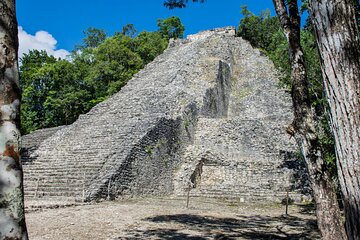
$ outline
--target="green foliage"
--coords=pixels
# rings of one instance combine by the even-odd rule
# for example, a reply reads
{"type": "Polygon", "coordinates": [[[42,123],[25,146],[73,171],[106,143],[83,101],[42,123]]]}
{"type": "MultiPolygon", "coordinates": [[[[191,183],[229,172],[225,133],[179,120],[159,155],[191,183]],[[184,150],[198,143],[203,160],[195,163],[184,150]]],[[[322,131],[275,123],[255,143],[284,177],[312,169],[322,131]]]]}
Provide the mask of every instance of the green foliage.
{"type": "Polygon", "coordinates": [[[83,32],[85,36],[84,40],[83,38],[84,46],[86,48],[94,48],[101,44],[106,38],[106,33],[104,30],[90,27],[85,31],[83,32]]]}
{"type": "Polygon", "coordinates": [[[34,50],[30,50],[28,54],[24,54],[24,56],[21,60],[22,65],[20,68],[21,71],[26,71],[32,69],[30,68],[35,68],[40,67],[46,63],[52,63],[56,62],[56,58],[52,56],[48,56],[46,52],[47,51],[41,50],[42,51],[34,50]]]}
{"type": "Polygon", "coordinates": [[[22,95],[21,116],[22,128],[28,131],[32,131],[42,126],[39,122],[39,118],[44,115],[43,105],[44,99],[43,94],[47,86],[47,82],[43,80],[39,80],[37,76],[39,71],[44,65],[48,64],[52,64],[57,61],[54,57],[48,56],[46,52],[42,51],[35,50],[23,55],[25,56],[20,60],[22,64],[20,68],[20,78],[22,95]]]}
{"type": "Polygon", "coordinates": [[[123,26],[122,31],[122,35],[127,36],[132,38],[133,37],[136,35],[137,31],[134,26],[133,24],[125,24],[127,25],[123,26]]]}
{"type": "MultiPolygon", "coordinates": [[[[40,65],[27,64],[31,58],[38,55],[38,51],[33,51],[24,57],[23,64],[20,69],[21,73],[22,101],[21,109],[22,131],[26,133],[39,128],[50,127],[72,123],[80,113],[89,109],[85,100],[90,100],[90,94],[84,88],[84,82],[79,77],[81,75],[75,65],[65,60],[54,60],[49,56],[50,61],[45,62],[40,65]]],[[[42,55],[47,54],[43,52],[42,55]]]]}
{"type": "Polygon", "coordinates": [[[286,88],[291,89],[291,84],[292,86],[290,79],[291,67],[288,52],[288,45],[285,37],[281,29],[279,28],[274,34],[268,47],[266,47],[266,52],[269,57],[274,63],[275,66],[278,70],[280,74],[281,86],[286,88]]]}
{"type": "MultiPolygon", "coordinates": [[[[263,12],[257,16],[248,11],[246,7],[242,7],[242,13],[244,17],[240,22],[238,30],[239,35],[250,42],[253,46],[262,49],[273,62],[280,74],[281,85],[291,90],[292,86],[290,77],[291,73],[291,65],[289,61],[288,50],[288,44],[280,25],[277,17],[271,17],[269,12],[263,12]]],[[[327,162],[329,170],[332,174],[336,175],[336,166],[334,142],[333,137],[330,130],[327,110],[327,104],[323,92],[321,66],[315,39],[310,22],[301,30],[301,44],[303,49],[306,68],[308,76],[311,103],[316,110],[317,118],[317,129],[322,147],[325,160],[327,162]]]]}
{"type": "Polygon", "coordinates": [[[353,0],[355,12],[356,17],[358,25],[359,29],[360,27],[360,4],[359,0],[353,0]]]}
{"type": "Polygon", "coordinates": [[[166,48],[168,44],[167,39],[163,37],[163,35],[159,32],[149,32],[143,31],[145,32],[141,32],[133,42],[134,44],[134,51],[138,54],[139,54],[141,58],[144,62],[144,64],[146,64],[154,60],[154,58],[163,52],[166,48]]]}
{"type": "Polygon", "coordinates": [[[260,49],[267,54],[269,58],[273,61],[275,66],[281,74],[281,84],[286,87],[291,88],[290,75],[291,70],[291,66],[289,61],[287,40],[286,39],[281,28],[280,23],[277,17],[271,17],[269,11],[262,11],[259,17],[250,12],[247,8],[247,6],[241,6],[241,13],[243,17],[240,22],[237,33],[244,39],[249,41],[252,45],[252,46],[260,49]]]}
{"type": "Polygon", "coordinates": [[[151,156],[153,152],[154,146],[150,145],[147,145],[145,148],[145,152],[150,156],[151,156]]]}
{"type": "Polygon", "coordinates": [[[166,19],[158,19],[157,24],[159,28],[159,32],[161,33],[163,37],[168,39],[172,38],[176,39],[179,38],[183,38],[184,30],[185,30],[184,26],[181,22],[180,18],[172,16],[166,19]]]}
{"type": "Polygon", "coordinates": [[[86,78],[87,83],[94,87],[95,96],[98,97],[109,96],[119,91],[121,87],[125,85],[128,80],[143,67],[143,62],[139,55],[128,48],[131,38],[119,35],[107,39],[93,51],[93,55],[94,59],[91,70],[86,78]]]}
{"type": "Polygon", "coordinates": [[[238,35],[242,36],[245,39],[252,43],[253,46],[260,49],[267,50],[268,46],[272,43],[273,39],[273,34],[277,32],[280,28],[280,24],[277,17],[270,17],[270,10],[262,11],[259,16],[254,15],[248,10],[246,6],[241,6],[241,13],[244,17],[241,20],[238,29],[238,35]]]}
{"type": "Polygon", "coordinates": [[[135,37],[136,30],[132,24],[124,26],[122,33],[117,33],[113,36],[107,38],[104,30],[90,28],[84,32],[85,36],[82,45],[76,47],[71,56],[71,61],[61,60],[48,55],[45,51],[31,51],[21,59],[20,75],[22,95],[21,116],[23,135],[37,129],[69,124],[75,121],[79,115],[87,112],[95,105],[103,101],[121,89],[133,75],[165,50],[168,44],[168,36],[182,36],[184,30],[179,18],[172,17],[161,21],[162,29],[170,32],[165,36],[160,30],[155,32],[141,32],[135,37]]]}
{"type": "MultiPolygon", "coordinates": [[[[168,0],[164,1],[164,6],[170,9],[178,8],[182,8],[186,7],[186,4],[190,1],[186,0],[168,0]]],[[[192,0],[192,2],[198,2],[202,3],[206,1],[204,0],[192,0]]]]}
{"type": "Polygon", "coordinates": [[[333,135],[330,126],[329,121],[330,123],[329,115],[327,114],[323,114],[320,118],[319,116],[317,129],[320,140],[323,150],[323,154],[325,161],[327,164],[327,168],[331,175],[332,175],[335,179],[337,175],[336,160],[335,143],[333,135]]]}

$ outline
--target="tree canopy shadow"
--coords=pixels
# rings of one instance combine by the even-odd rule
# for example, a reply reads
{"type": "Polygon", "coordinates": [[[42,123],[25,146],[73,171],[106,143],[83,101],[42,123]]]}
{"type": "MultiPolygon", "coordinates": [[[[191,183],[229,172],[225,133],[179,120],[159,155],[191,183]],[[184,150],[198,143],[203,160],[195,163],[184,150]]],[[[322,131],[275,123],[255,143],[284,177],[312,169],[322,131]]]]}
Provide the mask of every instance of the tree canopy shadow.
{"type": "Polygon", "coordinates": [[[256,215],[252,216],[245,216],[239,215],[234,218],[221,218],[210,216],[205,216],[190,214],[178,214],[174,215],[161,215],[143,219],[144,223],[153,223],[151,229],[142,230],[136,229],[128,229],[125,236],[117,239],[137,240],[142,239],[183,240],[200,240],[211,239],[222,240],[245,239],[292,239],[296,240],[315,239],[319,239],[319,233],[317,229],[316,221],[293,216],[282,217],[284,216],[273,217],[256,215]]]}

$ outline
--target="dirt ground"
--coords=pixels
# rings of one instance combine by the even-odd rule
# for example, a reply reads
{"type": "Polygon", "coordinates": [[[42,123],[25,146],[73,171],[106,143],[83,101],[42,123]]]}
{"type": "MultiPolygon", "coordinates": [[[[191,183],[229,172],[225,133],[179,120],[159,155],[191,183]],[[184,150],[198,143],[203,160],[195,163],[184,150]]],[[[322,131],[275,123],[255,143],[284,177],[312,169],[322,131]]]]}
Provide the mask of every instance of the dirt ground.
{"type": "Polygon", "coordinates": [[[258,204],[230,202],[223,200],[191,198],[189,208],[186,208],[186,199],[178,198],[147,198],[97,203],[88,205],[74,206],[53,209],[31,210],[27,213],[27,222],[30,239],[34,240],[47,239],[54,239],[59,240],[66,239],[100,239],[132,239],[136,240],[143,239],[184,240],[227,239],[320,239],[313,210],[307,206],[290,205],[288,217],[284,217],[285,206],[278,204],[258,204]]]}

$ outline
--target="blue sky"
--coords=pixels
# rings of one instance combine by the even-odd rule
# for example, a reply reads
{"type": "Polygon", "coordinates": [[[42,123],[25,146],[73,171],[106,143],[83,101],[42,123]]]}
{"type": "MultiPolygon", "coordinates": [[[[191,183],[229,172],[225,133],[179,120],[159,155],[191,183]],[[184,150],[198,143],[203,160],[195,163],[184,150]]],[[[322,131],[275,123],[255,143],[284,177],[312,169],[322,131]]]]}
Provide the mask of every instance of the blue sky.
{"type": "Polygon", "coordinates": [[[257,14],[262,10],[269,9],[274,14],[272,0],[225,0],[221,1],[207,0],[205,4],[191,3],[184,9],[169,10],[163,6],[163,0],[104,0],[100,1],[88,0],[56,0],[52,1],[46,0],[16,0],[18,24],[22,27],[19,32],[20,44],[23,52],[33,48],[41,48],[43,43],[45,50],[54,55],[71,51],[75,45],[80,43],[83,36],[83,31],[90,27],[94,27],[104,29],[110,35],[116,31],[120,31],[123,26],[128,23],[132,23],[138,31],[148,30],[152,31],[157,29],[156,22],[157,18],[166,18],[172,16],[179,16],[185,26],[186,30],[185,34],[192,34],[202,30],[231,25],[236,26],[241,18],[240,9],[240,5],[247,5],[249,10],[257,14]]]}

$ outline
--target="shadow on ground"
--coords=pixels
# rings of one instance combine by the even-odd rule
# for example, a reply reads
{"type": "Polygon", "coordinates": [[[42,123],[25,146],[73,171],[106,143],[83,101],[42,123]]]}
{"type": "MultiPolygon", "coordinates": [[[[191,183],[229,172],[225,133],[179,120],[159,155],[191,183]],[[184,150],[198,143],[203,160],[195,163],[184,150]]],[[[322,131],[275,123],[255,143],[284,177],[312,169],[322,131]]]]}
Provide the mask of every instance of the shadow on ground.
{"type": "Polygon", "coordinates": [[[143,221],[154,223],[151,228],[143,229],[140,228],[127,230],[127,235],[117,239],[139,240],[141,239],[186,240],[196,240],[215,239],[219,240],[234,239],[319,239],[316,221],[292,216],[285,217],[281,216],[276,217],[258,216],[243,216],[239,215],[234,218],[218,218],[207,216],[203,216],[188,214],[178,214],[176,215],[161,215],[149,218],[143,219],[143,221]]]}

